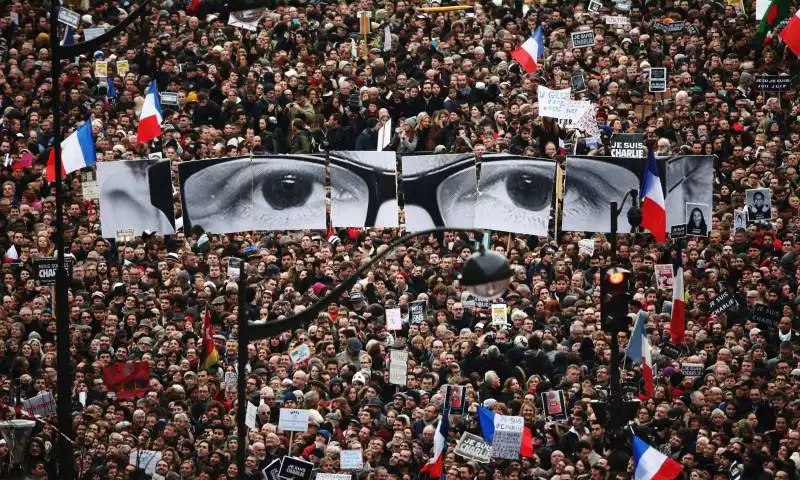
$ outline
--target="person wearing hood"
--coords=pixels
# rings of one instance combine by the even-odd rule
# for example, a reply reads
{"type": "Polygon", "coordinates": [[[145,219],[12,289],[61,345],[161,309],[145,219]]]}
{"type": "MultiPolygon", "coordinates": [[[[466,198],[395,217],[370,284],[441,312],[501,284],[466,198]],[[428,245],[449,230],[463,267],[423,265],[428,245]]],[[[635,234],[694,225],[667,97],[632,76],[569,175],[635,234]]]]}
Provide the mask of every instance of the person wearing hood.
{"type": "Polygon", "coordinates": [[[356,368],[360,368],[359,360],[362,349],[362,343],[357,337],[351,337],[347,339],[346,345],[346,349],[338,354],[336,358],[340,366],[349,365],[355,366],[356,368]]]}

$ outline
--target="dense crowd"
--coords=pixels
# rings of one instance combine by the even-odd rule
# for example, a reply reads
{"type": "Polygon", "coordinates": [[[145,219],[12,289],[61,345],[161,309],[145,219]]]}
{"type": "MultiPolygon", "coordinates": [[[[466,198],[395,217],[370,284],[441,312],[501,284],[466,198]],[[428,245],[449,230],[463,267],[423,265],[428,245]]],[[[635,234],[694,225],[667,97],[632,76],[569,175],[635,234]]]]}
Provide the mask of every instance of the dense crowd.
{"type": "MultiPolygon", "coordinates": [[[[611,133],[644,133],[647,146],[661,154],[716,154],[712,233],[664,246],[647,234],[621,235],[618,260],[636,275],[631,321],[644,311],[657,382],[652,396],[641,396],[641,368],[626,360],[622,379],[638,391],[619,413],[608,411],[611,337],[600,327],[600,267],[610,259],[610,244],[603,234],[558,231],[546,239],[492,232],[489,247],[507,256],[515,272],[510,290],[500,300],[508,305],[508,326],[501,326],[458,285],[458,272],[477,245],[471,237],[454,232],[428,236],[393,251],[311,324],[247,346],[247,398],[257,409],[255,428],[249,430],[245,473],[254,480],[274,460],[288,454],[314,463],[317,472],[340,473],[340,451],[361,450],[360,480],[414,479],[431,456],[446,385],[467,385],[468,411],[451,417],[444,473],[447,479],[631,479],[630,431],[682,464],[685,479],[798,479],[800,470],[800,382],[798,313],[800,105],[795,88],[773,93],[755,90],[757,74],[797,74],[797,60],[774,35],[756,43],[755,1],[738,6],[697,0],[602,3],[596,14],[583,2],[480,0],[468,11],[422,14],[418,0],[368,2],[273,1],[255,32],[227,26],[228,15],[200,2],[199,17],[185,13],[184,1],[152,1],[147,14],[99,51],[66,60],[59,84],[64,134],[91,120],[99,162],[138,158],[160,151],[171,162],[253,153],[311,153],[326,145],[339,150],[376,150],[379,130],[389,118],[394,126],[386,148],[400,152],[508,152],[561,161],[572,132],[538,113],[536,87],[569,88],[573,72],[583,72],[587,90],[575,96],[596,103],[601,145],[576,145],[577,153],[605,154],[611,133]],[[452,453],[463,432],[482,434],[475,417],[478,404],[500,414],[522,416],[533,434],[533,456],[480,463],[452,453]],[[672,291],[656,287],[653,265],[670,263],[681,251],[686,305],[686,344],[669,352],[672,291]],[[162,141],[136,144],[136,124],[148,83],[155,79],[161,91],[177,92],[178,106],[165,105],[162,141]],[[733,231],[733,211],[743,207],[745,188],[770,188],[773,218],[733,231]],[[541,26],[546,50],[536,74],[526,74],[509,54],[541,26]],[[280,408],[311,409],[308,431],[292,435],[277,428],[280,408]],[[388,353],[396,347],[410,352],[406,386],[389,384],[388,353]],[[546,420],[540,394],[563,390],[567,418],[546,420]],[[647,72],[656,65],[668,68],[667,93],[649,94],[647,72]],[[780,308],[778,326],[755,324],[751,314],[758,303],[780,308]],[[739,300],[740,308],[710,315],[709,302],[725,291],[739,300]],[[694,32],[660,33],[652,24],[666,17],[696,26],[694,32]],[[569,49],[569,33],[593,29],[595,47],[569,49]],[[425,322],[408,322],[409,303],[427,300],[425,322]],[[364,45],[356,12],[371,10],[372,32],[364,45]],[[632,423],[618,438],[607,426],[610,412],[632,423]],[[387,331],[386,310],[401,308],[403,329],[387,331]],[[288,353],[305,344],[312,356],[297,364],[288,353]],[[579,253],[581,238],[594,238],[594,254],[579,253]],[[699,375],[687,377],[681,364],[702,364],[699,375]],[[628,25],[607,25],[605,15],[626,17],[628,25]],[[108,62],[108,79],[98,75],[97,62],[108,62]],[[108,98],[108,82],[114,82],[116,97],[108,98]]],[[[280,232],[144,234],[124,243],[99,236],[98,201],[84,199],[79,174],[67,179],[66,246],[75,257],[68,308],[72,364],[56,365],[54,306],[50,288],[32,279],[32,259],[54,255],[54,186],[45,180],[44,166],[53,141],[48,3],[40,0],[9,0],[0,14],[0,150],[7,162],[0,171],[3,266],[0,330],[0,383],[5,404],[56,389],[56,376],[70,368],[75,376],[72,394],[76,470],[81,479],[236,479],[236,391],[226,379],[237,364],[237,287],[227,271],[229,257],[243,257],[250,272],[245,313],[253,321],[273,321],[294,314],[323,296],[401,233],[382,229],[280,232]],[[149,362],[149,382],[139,398],[120,398],[108,389],[103,368],[130,361],[149,362]],[[202,331],[209,312],[218,362],[208,366],[202,331]],[[162,454],[150,471],[130,464],[138,450],[162,454]]],[[[82,15],[74,40],[81,41],[89,28],[115,26],[133,9],[131,0],[70,0],[64,3],[82,15]]],[[[55,415],[35,430],[26,465],[35,478],[58,478],[55,415]]],[[[8,474],[9,448],[0,440],[0,478],[8,474]]],[[[626,348],[631,332],[619,333],[621,349],[626,348]]]]}

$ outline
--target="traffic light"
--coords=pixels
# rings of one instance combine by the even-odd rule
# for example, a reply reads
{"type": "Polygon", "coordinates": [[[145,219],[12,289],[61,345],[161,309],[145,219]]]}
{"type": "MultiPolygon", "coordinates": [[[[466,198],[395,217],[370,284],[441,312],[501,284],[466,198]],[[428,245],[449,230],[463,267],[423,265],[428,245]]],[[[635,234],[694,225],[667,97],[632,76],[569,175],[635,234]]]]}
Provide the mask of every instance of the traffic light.
{"type": "Polygon", "coordinates": [[[629,291],[631,276],[631,272],[619,267],[609,267],[604,270],[601,280],[601,307],[602,327],[603,331],[614,333],[628,328],[628,309],[631,296],[629,291]]]}

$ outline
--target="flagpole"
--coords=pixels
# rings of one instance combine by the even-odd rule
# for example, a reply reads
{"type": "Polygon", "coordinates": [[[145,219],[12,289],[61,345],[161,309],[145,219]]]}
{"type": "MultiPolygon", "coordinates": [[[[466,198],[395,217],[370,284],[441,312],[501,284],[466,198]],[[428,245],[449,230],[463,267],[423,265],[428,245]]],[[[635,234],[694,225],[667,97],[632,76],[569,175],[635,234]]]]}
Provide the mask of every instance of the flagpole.
{"type": "Polygon", "coordinates": [[[50,0],[50,36],[51,62],[51,97],[53,113],[53,137],[55,181],[55,197],[56,257],[57,263],[54,306],[56,319],[57,361],[58,368],[57,383],[57,407],[58,429],[62,434],[59,438],[59,478],[70,479],[75,477],[72,444],[63,438],[72,438],[72,427],[71,404],[73,378],[70,354],[69,320],[66,314],[68,299],[64,251],[65,247],[63,213],[64,215],[64,192],[62,182],[61,128],[60,91],[61,62],[59,47],[58,24],[57,19],[61,2],[50,0]]]}

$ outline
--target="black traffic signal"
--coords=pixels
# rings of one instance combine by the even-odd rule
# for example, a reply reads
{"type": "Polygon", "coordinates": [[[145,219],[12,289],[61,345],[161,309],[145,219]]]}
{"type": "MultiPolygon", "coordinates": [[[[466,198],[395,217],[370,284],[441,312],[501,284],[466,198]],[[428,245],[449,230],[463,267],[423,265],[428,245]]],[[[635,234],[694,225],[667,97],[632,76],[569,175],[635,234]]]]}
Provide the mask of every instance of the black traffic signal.
{"type": "Polygon", "coordinates": [[[631,296],[629,292],[631,276],[631,272],[619,267],[609,267],[604,270],[601,279],[601,307],[602,327],[603,331],[614,333],[628,328],[628,313],[631,296]]]}

